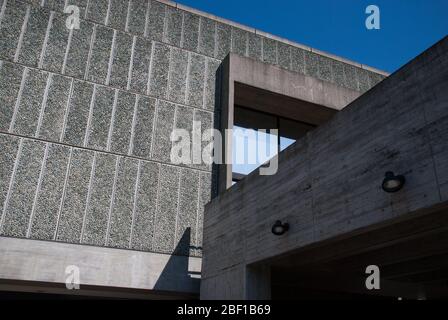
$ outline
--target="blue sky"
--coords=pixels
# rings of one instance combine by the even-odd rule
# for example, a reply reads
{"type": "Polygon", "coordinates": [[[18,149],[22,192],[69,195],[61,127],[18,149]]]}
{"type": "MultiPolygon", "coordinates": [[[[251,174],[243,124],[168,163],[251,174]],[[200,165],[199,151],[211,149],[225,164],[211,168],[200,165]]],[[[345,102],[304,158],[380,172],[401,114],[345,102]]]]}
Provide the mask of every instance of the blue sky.
{"type": "Polygon", "coordinates": [[[394,71],[442,38],[448,34],[448,0],[289,0],[177,0],[177,2],[282,37],[368,65],[390,72],[394,71]],[[365,23],[366,17],[365,10],[367,6],[373,4],[380,8],[381,30],[367,30],[365,23]]]}

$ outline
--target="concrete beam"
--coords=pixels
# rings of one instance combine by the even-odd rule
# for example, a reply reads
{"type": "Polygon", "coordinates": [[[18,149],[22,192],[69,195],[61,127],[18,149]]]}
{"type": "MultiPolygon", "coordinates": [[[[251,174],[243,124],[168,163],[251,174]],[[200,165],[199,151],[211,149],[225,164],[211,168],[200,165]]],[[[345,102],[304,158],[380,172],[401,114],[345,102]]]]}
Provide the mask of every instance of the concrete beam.
{"type": "Polygon", "coordinates": [[[8,286],[2,289],[11,289],[11,281],[14,281],[14,287],[20,287],[21,283],[29,287],[33,287],[32,282],[36,283],[35,289],[42,288],[45,284],[49,287],[57,285],[64,285],[67,277],[66,270],[67,266],[75,265],[80,269],[80,287],[95,287],[98,293],[103,289],[108,292],[129,289],[141,294],[143,289],[150,297],[159,292],[178,294],[186,294],[194,296],[198,294],[201,268],[201,258],[177,256],[164,254],[79,245],[45,241],[0,237],[0,279],[8,279],[8,286]]]}

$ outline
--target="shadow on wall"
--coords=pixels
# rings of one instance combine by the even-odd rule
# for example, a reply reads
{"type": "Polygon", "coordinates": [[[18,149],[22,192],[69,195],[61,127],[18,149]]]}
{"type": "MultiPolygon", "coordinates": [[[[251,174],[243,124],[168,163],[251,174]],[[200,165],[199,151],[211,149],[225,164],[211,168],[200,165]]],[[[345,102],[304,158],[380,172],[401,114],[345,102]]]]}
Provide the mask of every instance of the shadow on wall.
{"type": "MultiPolygon", "coordinates": [[[[215,101],[213,117],[214,129],[218,130],[222,133],[221,120],[221,80],[223,69],[222,63],[218,68],[215,74],[215,96],[214,103],[215,101]]],[[[211,199],[216,198],[219,194],[219,164],[214,163],[213,161],[212,166],[211,199]]],[[[215,152],[217,150],[215,145],[215,152]]]]}
{"type": "Polygon", "coordinates": [[[190,247],[191,239],[191,228],[186,228],[173,253],[170,257],[154,286],[154,290],[167,291],[175,291],[180,292],[195,293],[199,294],[200,282],[200,272],[189,271],[189,257],[190,249],[195,247],[190,247]]]}

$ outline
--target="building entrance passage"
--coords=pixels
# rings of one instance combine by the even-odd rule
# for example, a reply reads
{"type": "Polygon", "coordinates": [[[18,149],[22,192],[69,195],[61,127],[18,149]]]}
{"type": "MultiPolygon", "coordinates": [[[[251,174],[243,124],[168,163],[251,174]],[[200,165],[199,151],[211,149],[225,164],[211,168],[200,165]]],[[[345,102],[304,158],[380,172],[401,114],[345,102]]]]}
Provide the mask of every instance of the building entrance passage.
{"type": "Polygon", "coordinates": [[[363,230],[352,235],[328,240],[321,244],[281,258],[271,263],[271,295],[273,299],[398,299],[427,300],[448,298],[448,209],[439,208],[431,212],[382,226],[374,230],[363,230]],[[367,278],[366,269],[370,264],[378,266],[380,273],[380,289],[367,290],[365,283],[367,278]]]}

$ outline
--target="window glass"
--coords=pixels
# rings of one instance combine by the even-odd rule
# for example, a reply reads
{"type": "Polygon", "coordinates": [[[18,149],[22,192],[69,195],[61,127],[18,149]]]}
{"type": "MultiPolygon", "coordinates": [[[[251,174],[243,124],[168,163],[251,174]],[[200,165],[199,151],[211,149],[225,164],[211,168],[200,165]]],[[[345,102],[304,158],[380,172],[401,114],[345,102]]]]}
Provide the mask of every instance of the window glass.
{"type": "Polygon", "coordinates": [[[293,120],[279,117],[274,115],[256,111],[251,109],[239,106],[235,106],[234,111],[234,123],[232,143],[233,149],[232,158],[233,184],[241,180],[247,175],[265,163],[277,154],[279,150],[282,151],[291,145],[315,126],[293,120]],[[278,136],[270,132],[270,129],[278,129],[278,136]]]}

